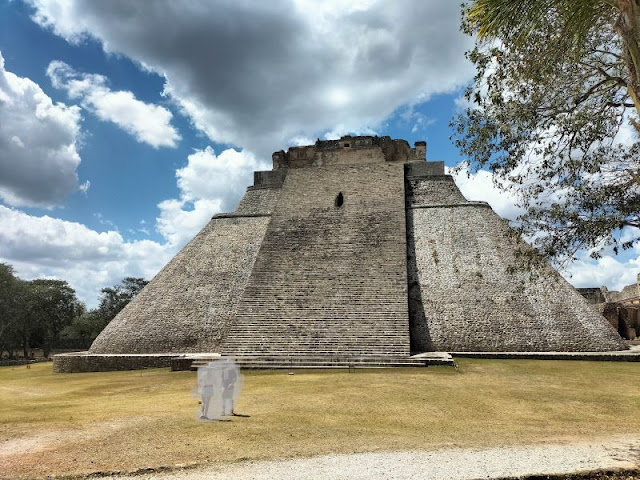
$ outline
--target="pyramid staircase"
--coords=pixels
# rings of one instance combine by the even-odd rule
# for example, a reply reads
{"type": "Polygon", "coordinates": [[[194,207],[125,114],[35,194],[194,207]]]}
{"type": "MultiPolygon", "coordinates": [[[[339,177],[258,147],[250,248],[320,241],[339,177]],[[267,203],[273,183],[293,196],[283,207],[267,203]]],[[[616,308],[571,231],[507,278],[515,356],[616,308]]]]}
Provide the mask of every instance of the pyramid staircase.
{"type": "Polygon", "coordinates": [[[232,359],[241,369],[344,369],[367,368],[416,367],[439,365],[455,366],[453,359],[447,352],[428,352],[412,356],[385,356],[323,355],[294,354],[288,355],[242,355],[227,357],[218,355],[188,354],[172,359],[172,370],[195,370],[212,362],[227,358],[232,359]]]}
{"type": "MultiPolygon", "coordinates": [[[[273,213],[235,317],[224,337],[221,355],[248,359],[258,356],[261,362],[280,364],[290,357],[301,363],[323,365],[319,358],[335,358],[324,363],[347,365],[350,359],[390,357],[396,362],[409,357],[410,349],[406,289],[406,261],[403,165],[347,165],[328,168],[294,169],[287,174],[277,207],[273,213]],[[344,206],[334,204],[336,192],[344,193],[344,206]]],[[[380,364],[381,360],[371,360],[369,364],[380,364]]],[[[257,360],[246,360],[256,365],[257,360]]]]}

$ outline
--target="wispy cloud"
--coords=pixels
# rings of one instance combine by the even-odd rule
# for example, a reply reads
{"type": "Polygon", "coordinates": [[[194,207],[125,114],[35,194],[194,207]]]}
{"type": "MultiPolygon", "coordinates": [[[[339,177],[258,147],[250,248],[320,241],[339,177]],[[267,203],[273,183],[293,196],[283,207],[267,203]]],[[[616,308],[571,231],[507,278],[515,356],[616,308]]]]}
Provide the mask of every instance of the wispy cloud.
{"type": "Polygon", "coordinates": [[[162,147],[176,147],[177,143],[181,138],[176,129],[171,125],[172,113],[164,107],[140,101],[129,91],[112,91],[108,86],[107,78],[101,75],[95,74],[80,73],[62,61],[52,61],[47,69],[47,74],[51,80],[54,87],[65,90],[70,98],[79,101],[82,107],[93,113],[101,119],[115,124],[133,136],[140,142],[146,143],[155,148],[162,147]]]}

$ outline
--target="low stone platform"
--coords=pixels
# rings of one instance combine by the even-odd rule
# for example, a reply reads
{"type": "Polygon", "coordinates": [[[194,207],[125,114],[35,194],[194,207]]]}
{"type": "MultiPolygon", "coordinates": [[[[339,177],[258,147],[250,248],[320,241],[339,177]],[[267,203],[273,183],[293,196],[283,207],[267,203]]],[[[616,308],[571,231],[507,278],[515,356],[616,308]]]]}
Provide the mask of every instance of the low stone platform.
{"type": "MultiPolygon", "coordinates": [[[[410,357],[388,356],[341,356],[319,355],[315,356],[303,355],[245,355],[232,357],[239,366],[246,369],[333,368],[380,368],[403,367],[423,367],[431,365],[447,365],[454,366],[454,361],[449,354],[442,352],[430,352],[410,357]]],[[[53,356],[53,371],[57,373],[72,373],[110,371],[168,367],[175,371],[193,370],[202,365],[221,358],[219,353],[203,353],[181,354],[172,353],[150,354],[91,354],[87,352],[73,352],[53,356]]]]}
{"type": "MultiPolygon", "coordinates": [[[[250,369],[376,368],[409,367],[421,367],[433,365],[446,365],[455,366],[454,358],[517,359],[640,362],[640,345],[632,345],[629,350],[609,352],[454,352],[450,354],[445,352],[426,352],[408,357],[390,356],[343,356],[319,355],[313,356],[301,354],[283,355],[242,355],[232,357],[241,368],[250,369]]],[[[53,371],[57,373],[72,373],[110,371],[170,367],[175,371],[193,370],[202,365],[222,357],[218,353],[195,353],[181,354],[171,353],[149,354],[91,354],[87,352],[56,354],[53,358],[53,371]]]]}
{"type": "MultiPolygon", "coordinates": [[[[420,367],[434,365],[443,365],[454,366],[453,358],[445,352],[430,352],[410,357],[388,356],[309,355],[305,354],[279,355],[238,355],[231,357],[242,369],[297,369],[364,368],[420,367]]],[[[220,356],[203,357],[202,355],[185,355],[171,360],[172,370],[195,370],[211,361],[221,358],[220,356]]]]}
{"type": "Polygon", "coordinates": [[[629,350],[605,352],[451,352],[452,357],[463,358],[507,359],[525,359],[548,360],[570,360],[593,361],[640,362],[640,345],[631,345],[629,350]]]}
{"type": "Polygon", "coordinates": [[[157,354],[92,354],[86,352],[78,352],[59,354],[53,356],[53,372],[59,373],[105,372],[110,371],[135,370],[150,368],[156,368],[169,367],[171,364],[171,360],[177,356],[175,353],[157,354]]]}

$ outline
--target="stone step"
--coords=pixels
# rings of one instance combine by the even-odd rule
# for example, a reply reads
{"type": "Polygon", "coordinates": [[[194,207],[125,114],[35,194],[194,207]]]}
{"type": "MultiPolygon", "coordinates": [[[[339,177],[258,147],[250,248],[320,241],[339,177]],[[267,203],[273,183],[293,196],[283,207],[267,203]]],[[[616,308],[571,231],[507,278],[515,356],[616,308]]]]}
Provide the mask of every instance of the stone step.
{"type": "MultiPolygon", "coordinates": [[[[338,333],[349,339],[371,340],[376,343],[380,343],[378,340],[382,338],[394,339],[395,338],[403,338],[401,333],[380,332],[380,334],[371,333],[359,330],[325,329],[304,328],[303,326],[296,328],[272,327],[266,325],[262,328],[245,327],[242,331],[235,332],[234,338],[251,338],[255,339],[260,337],[283,341],[304,337],[314,340],[324,340],[326,339],[331,340],[335,339],[339,342],[341,337],[335,336],[338,333]],[[273,335],[280,334],[280,337],[273,335]]],[[[406,333],[403,337],[406,338],[406,333]]]]}
{"type": "MultiPolygon", "coordinates": [[[[300,342],[306,344],[327,344],[329,345],[348,344],[355,341],[364,346],[372,345],[374,344],[383,347],[393,344],[394,340],[400,339],[403,337],[387,336],[378,336],[372,337],[356,335],[345,335],[341,338],[336,336],[339,340],[335,341],[331,337],[324,334],[295,333],[279,331],[276,330],[271,332],[262,330],[264,331],[256,331],[254,335],[247,335],[243,337],[238,337],[247,341],[258,342],[263,341],[275,344],[279,343],[286,344],[293,342],[300,342]]],[[[227,343],[232,342],[236,335],[227,339],[227,343]]],[[[329,336],[334,333],[341,334],[341,332],[329,332],[329,336]]]]}
{"type": "MultiPolygon", "coordinates": [[[[269,356],[287,356],[291,353],[295,354],[296,350],[292,349],[254,349],[248,348],[246,349],[223,350],[222,354],[226,356],[250,356],[254,355],[269,356]]],[[[408,350],[398,349],[385,351],[377,350],[368,351],[374,356],[384,357],[387,356],[408,356],[408,350]]],[[[307,351],[302,351],[304,355],[311,356],[315,356],[319,355],[324,356],[338,356],[344,354],[344,350],[305,350],[307,351]]],[[[365,350],[351,350],[356,356],[364,356],[367,351],[365,350]]]]}
{"type": "Polygon", "coordinates": [[[299,338],[286,342],[281,341],[277,342],[273,342],[267,339],[260,339],[248,340],[244,342],[226,342],[225,346],[237,348],[244,347],[251,345],[262,348],[270,347],[275,349],[282,348],[286,348],[290,351],[308,351],[311,349],[329,351],[338,351],[343,353],[352,353],[356,351],[369,352],[373,353],[376,350],[386,351],[389,350],[395,350],[401,345],[405,343],[399,343],[373,344],[365,342],[330,342],[332,341],[323,342],[303,341],[299,338]],[[344,349],[350,347],[353,349],[347,350],[344,349]]]}
{"type": "MultiPolygon", "coordinates": [[[[252,351],[247,350],[243,351],[222,352],[225,356],[236,357],[248,357],[252,355],[269,356],[279,355],[284,356],[288,355],[286,351],[278,350],[252,351]]],[[[392,351],[390,352],[375,352],[375,355],[379,357],[396,357],[400,356],[404,357],[406,354],[401,351],[392,351]]],[[[332,352],[305,352],[305,355],[310,356],[314,355],[333,358],[340,353],[332,350],[332,352]]],[[[358,352],[359,355],[362,352],[358,352]]]]}
{"type": "Polygon", "coordinates": [[[354,344],[360,345],[360,348],[367,350],[375,346],[383,348],[405,343],[399,340],[394,342],[394,338],[381,336],[376,338],[371,342],[366,342],[367,338],[358,337],[358,336],[342,338],[341,341],[334,341],[330,338],[326,338],[310,335],[298,335],[285,338],[281,338],[277,341],[272,341],[270,337],[261,332],[260,337],[256,336],[249,336],[242,339],[233,338],[224,343],[227,345],[240,345],[249,343],[271,345],[289,345],[298,343],[306,348],[310,347],[323,345],[328,346],[342,346],[354,344]],[[383,338],[387,340],[382,343],[383,338]]]}
{"type": "Polygon", "coordinates": [[[409,354],[409,349],[399,345],[395,348],[388,348],[384,349],[376,348],[371,348],[367,349],[365,345],[351,348],[348,345],[343,348],[335,348],[331,349],[321,348],[315,348],[301,349],[299,345],[292,345],[272,346],[264,345],[248,344],[246,345],[235,345],[225,346],[222,350],[223,355],[247,355],[258,354],[263,355],[267,354],[272,355],[287,355],[291,352],[303,352],[307,355],[341,355],[346,351],[358,355],[368,354],[375,355],[400,355],[409,354]]]}
{"type": "MultiPolygon", "coordinates": [[[[390,200],[398,195],[389,195],[389,201],[384,203],[376,193],[375,202],[381,202],[384,211],[343,210],[338,217],[332,208],[314,210],[312,221],[303,221],[296,207],[308,201],[308,196],[318,194],[311,186],[319,181],[318,175],[327,176],[327,181],[342,184],[342,175],[330,170],[305,171],[289,172],[251,274],[240,300],[235,318],[223,341],[223,354],[234,355],[243,354],[282,355],[297,352],[312,356],[332,356],[343,352],[408,358],[409,349],[409,323],[407,311],[407,300],[404,202],[390,200]],[[378,254],[371,255],[373,246],[378,254]]],[[[404,167],[384,165],[375,174],[384,185],[395,192],[404,192],[404,167]]],[[[374,182],[368,169],[362,182],[374,182]]],[[[280,357],[269,363],[281,361],[280,357]]]]}
{"type": "MultiPolygon", "coordinates": [[[[251,369],[311,369],[334,368],[380,368],[403,367],[422,367],[432,365],[445,365],[454,366],[453,359],[448,354],[441,354],[411,357],[407,356],[377,356],[367,355],[350,357],[342,355],[335,355],[331,356],[298,354],[289,356],[279,355],[243,355],[231,357],[240,368],[251,369]]],[[[205,358],[201,355],[195,358],[181,357],[180,370],[194,370],[211,362],[225,357],[218,356],[209,358],[205,358]]]]}
{"type": "Polygon", "coordinates": [[[385,352],[392,350],[397,350],[400,346],[404,350],[408,351],[408,346],[400,342],[394,344],[390,343],[386,345],[350,342],[336,343],[338,342],[303,342],[298,339],[290,342],[271,342],[267,339],[242,342],[226,342],[223,348],[227,349],[248,348],[250,352],[252,348],[269,348],[273,350],[278,350],[283,348],[289,351],[311,351],[312,355],[318,351],[335,352],[374,352],[378,350],[385,352]]]}

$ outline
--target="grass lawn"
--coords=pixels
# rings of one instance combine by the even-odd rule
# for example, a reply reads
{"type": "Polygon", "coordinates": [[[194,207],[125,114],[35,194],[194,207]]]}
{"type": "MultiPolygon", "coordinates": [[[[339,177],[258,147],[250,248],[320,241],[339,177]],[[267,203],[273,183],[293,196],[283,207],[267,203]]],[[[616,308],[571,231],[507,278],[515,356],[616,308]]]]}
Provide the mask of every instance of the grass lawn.
{"type": "Polygon", "coordinates": [[[171,372],[167,369],[124,372],[68,374],[52,374],[51,364],[0,368],[0,477],[37,476],[86,473],[96,471],[128,471],[151,466],[308,456],[325,453],[429,449],[454,446],[489,446],[546,442],[576,442],[620,435],[640,435],[640,363],[559,361],[459,359],[459,371],[447,366],[413,369],[301,371],[289,376],[286,371],[244,371],[244,389],[235,410],[252,417],[213,423],[196,423],[197,400],[190,395],[195,383],[195,372],[171,372]]]}

